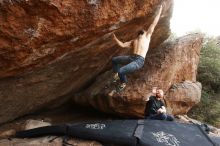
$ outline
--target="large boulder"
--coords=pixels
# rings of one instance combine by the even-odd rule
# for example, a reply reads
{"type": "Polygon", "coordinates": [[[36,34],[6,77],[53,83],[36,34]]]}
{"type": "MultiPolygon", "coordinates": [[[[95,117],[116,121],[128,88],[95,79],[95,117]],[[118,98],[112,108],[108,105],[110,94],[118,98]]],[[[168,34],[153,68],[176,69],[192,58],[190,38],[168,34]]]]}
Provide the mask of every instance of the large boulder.
{"type": "Polygon", "coordinates": [[[168,108],[169,113],[176,114],[187,114],[187,113],[192,107],[200,102],[202,86],[201,87],[201,83],[197,82],[185,81],[184,82],[173,84],[169,90],[167,92],[165,96],[165,100],[168,108]]]}
{"type": "MultiPolygon", "coordinates": [[[[0,102],[0,123],[15,119],[20,116],[39,110],[50,107],[58,106],[67,101],[74,93],[78,92],[86,87],[93,81],[96,76],[110,68],[111,59],[114,55],[128,52],[128,50],[120,50],[110,36],[113,31],[121,40],[126,41],[135,37],[139,29],[143,28],[147,29],[153,20],[155,12],[161,1],[157,0],[122,0],[118,1],[112,0],[82,0],[78,1],[72,0],[55,0],[51,1],[45,0],[1,0],[0,3],[0,102]]],[[[170,34],[169,23],[172,12],[173,0],[166,0],[164,4],[163,15],[158,24],[152,37],[151,48],[154,48],[163,42],[170,34]]]]}
{"type": "MultiPolygon", "coordinates": [[[[0,30],[1,34],[0,39],[1,48],[0,57],[0,64],[1,68],[0,73],[0,78],[17,75],[32,70],[37,67],[44,67],[48,64],[63,58],[64,56],[72,51],[76,63],[72,69],[78,70],[79,75],[86,70],[80,71],[83,68],[89,68],[89,64],[94,67],[100,66],[104,66],[108,60],[100,60],[104,57],[110,58],[118,49],[111,49],[115,44],[108,37],[110,32],[115,31],[119,38],[126,40],[136,36],[136,32],[142,28],[148,28],[154,17],[154,14],[160,3],[160,0],[145,0],[141,1],[137,0],[123,0],[119,1],[111,0],[106,1],[96,0],[86,0],[76,1],[66,0],[68,1],[56,0],[51,1],[45,0],[18,0],[0,0],[0,19],[1,25],[0,30]],[[92,65],[89,62],[99,62],[92,65]]],[[[172,0],[167,0],[165,3],[163,13],[164,17],[161,19],[153,37],[152,46],[156,46],[169,36],[169,22],[172,10],[172,0]]]]}
{"type": "MultiPolygon", "coordinates": [[[[121,92],[114,92],[114,84],[110,84],[112,79],[111,75],[113,71],[108,71],[104,73],[98,77],[94,84],[90,86],[87,90],[77,95],[73,98],[74,102],[80,104],[93,107],[97,109],[101,110],[105,112],[116,113],[121,115],[128,116],[143,117],[146,101],[151,94],[152,87],[156,86],[164,90],[166,93],[172,85],[187,80],[194,82],[196,81],[197,68],[199,61],[200,51],[202,44],[203,39],[203,35],[199,34],[190,34],[177,39],[173,41],[167,41],[157,48],[153,49],[149,51],[146,57],[144,68],[128,76],[128,83],[125,89],[121,92]]],[[[189,110],[192,106],[196,104],[200,98],[201,94],[201,90],[198,89],[195,94],[190,94],[187,96],[183,96],[188,93],[193,92],[193,87],[191,88],[186,88],[183,95],[177,95],[171,94],[172,89],[168,95],[171,95],[167,99],[169,103],[168,105],[174,114],[180,114],[184,113],[189,110]],[[182,99],[189,106],[176,107],[173,103],[178,101],[178,99],[180,104],[182,99]],[[177,108],[183,108],[180,110],[177,108]]],[[[181,94],[184,92],[174,92],[177,94],[181,94]]]]}

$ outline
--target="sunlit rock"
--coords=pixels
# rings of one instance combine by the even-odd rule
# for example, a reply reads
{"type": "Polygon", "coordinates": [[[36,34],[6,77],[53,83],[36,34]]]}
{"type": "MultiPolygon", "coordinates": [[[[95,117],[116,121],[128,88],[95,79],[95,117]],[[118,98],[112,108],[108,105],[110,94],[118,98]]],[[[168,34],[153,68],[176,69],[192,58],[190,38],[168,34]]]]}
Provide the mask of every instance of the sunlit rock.
{"type": "MultiPolygon", "coordinates": [[[[199,102],[201,94],[201,88],[197,87],[195,91],[192,91],[194,86],[190,88],[191,84],[185,89],[183,88],[177,88],[179,89],[172,94],[171,86],[177,83],[188,80],[195,82],[196,80],[197,69],[199,61],[200,52],[201,46],[202,48],[203,35],[199,34],[190,34],[172,41],[168,41],[164,43],[158,47],[154,49],[150,50],[146,57],[144,68],[128,76],[128,83],[126,87],[123,91],[118,93],[113,91],[115,90],[114,84],[110,84],[112,79],[111,75],[113,71],[108,71],[99,76],[93,84],[85,91],[77,95],[73,99],[73,101],[79,104],[90,106],[105,112],[114,113],[125,116],[143,117],[146,101],[151,94],[152,87],[157,87],[162,89],[168,94],[165,100],[169,103],[168,108],[172,109],[172,114],[184,114],[194,105],[199,102]],[[186,106],[179,106],[174,102],[177,101],[180,103],[186,102],[186,106]],[[188,92],[190,96],[185,96],[188,92]],[[185,92],[179,92],[180,90],[185,92]]],[[[187,84],[188,83],[180,84],[181,86],[187,84]]]]}
{"type": "MultiPolygon", "coordinates": [[[[49,1],[41,0],[2,0],[0,4],[0,102],[0,123],[12,120],[23,115],[47,108],[51,108],[56,107],[68,101],[73,94],[82,90],[86,87],[101,73],[109,69],[111,64],[111,58],[115,55],[128,53],[129,50],[118,48],[110,36],[113,31],[123,42],[132,39],[136,36],[139,29],[143,28],[147,29],[153,20],[155,12],[161,1],[157,0],[123,0],[117,1],[113,0],[105,1],[96,0],[98,1],[80,0],[81,1],[69,0],[64,1],[58,0],[49,1]]],[[[152,37],[151,48],[154,48],[163,42],[170,34],[169,23],[171,17],[173,0],[166,0],[162,16],[156,28],[152,37]]]]}

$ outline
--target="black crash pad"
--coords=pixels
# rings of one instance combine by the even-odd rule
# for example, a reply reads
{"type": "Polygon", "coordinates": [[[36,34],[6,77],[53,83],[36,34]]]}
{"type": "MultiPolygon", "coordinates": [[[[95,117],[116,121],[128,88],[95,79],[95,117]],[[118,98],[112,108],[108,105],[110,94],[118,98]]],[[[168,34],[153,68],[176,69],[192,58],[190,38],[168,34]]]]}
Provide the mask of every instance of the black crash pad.
{"type": "Polygon", "coordinates": [[[83,123],[69,124],[50,126],[42,127],[24,131],[17,132],[16,137],[24,138],[27,137],[34,137],[46,135],[63,135],[72,136],[84,139],[95,140],[99,141],[103,143],[107,143],[123,145],[130,146],[187,146],[217,146],[216,141],[215,144],[211,138],[197,125],[193,124],[186,124],[174,122],[155,120],[109,120],[105,121],[100,121],[83,123]]]}

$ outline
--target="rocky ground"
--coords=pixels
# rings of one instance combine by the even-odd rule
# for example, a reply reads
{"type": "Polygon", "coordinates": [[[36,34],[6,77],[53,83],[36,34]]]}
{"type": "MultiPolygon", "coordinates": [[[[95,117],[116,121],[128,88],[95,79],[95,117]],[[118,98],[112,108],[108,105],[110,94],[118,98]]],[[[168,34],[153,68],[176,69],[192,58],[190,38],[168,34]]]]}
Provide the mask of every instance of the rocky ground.
{"type": "MultiPolygon", "coordinates": [[[[89,111],[79,107],[63,107],[62,109],[58,109],[51,111],[37,113],[33,115],[29,115],[16,120],[6,124],[1,125],[0,128],[0,146],[62,146],[63,142],[63,137],[50,136],[46,136],[37,138],[24,139],[10,138],[7,138],[12,136],[16,131],[33,128],[56,124],[69,123],[76,123],[81,122],[101,120],[118,119],[123,119],[123,118],[112,115],[101,113],[95,110],[89,110],[89,111]]],[[[68,143],[77,146],[99,146],[104,145],[96,141],[89,141],[72,137],[68,139],[67,140],[68,143]]],[[[176,121],[180,122],[189,123],[199,123],[200,125],[199,121],[194,120],[184,115],[180,116],[180,115],[176,117],[176,121]]],[[[220,129],[211,126],[211,132],[208,134],[211,136],[215,136],[220,137],[220,129]]]]}

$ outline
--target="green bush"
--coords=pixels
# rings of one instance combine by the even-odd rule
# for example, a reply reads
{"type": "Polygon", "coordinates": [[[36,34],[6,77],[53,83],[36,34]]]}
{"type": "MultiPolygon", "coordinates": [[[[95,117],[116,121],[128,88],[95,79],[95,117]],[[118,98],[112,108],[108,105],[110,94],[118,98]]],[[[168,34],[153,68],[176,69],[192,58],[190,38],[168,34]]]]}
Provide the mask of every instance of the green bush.
{"type": "MultiPolygon", "coordinates": [[[[198,69],[198,78],[197,80],[201,82],[204,88],[204,90],[212,91],[212,89],[215,93],[219,91],[220,87],[220,44],[218,44],[218,40],[214,38],[207,38],[206,37],[205,42],[201,50],[200,63],[198,69]]],[[[220,43],[220,40],[219,41],[220,43]]]]}
{"type": "Polygon", "coordinates": [[[220,113],[220,102],[213,99],[213,94],[202,91],[202,97],[200,103],[194,107],[192,109],[189,113],[190,117],[191,117],[200,121],[211,124],[212,125],[219,127],[220,113]]]}
{"type": "Polygon", "coordinates": [[[215,38],[210,37],[205,39],[203,46],[201,50],[200,62],[198,67],[198,71],[197,80],[202,83],[203,87],[201,100],[199,104],[192,108],[189,114],[191,117],[204,122],[214,125],[218,127],[220,126],[220,96],[219,98],[220,92],[219,94],[220,86],[220,44],[218,44],[220,41],[215,38]]]}

